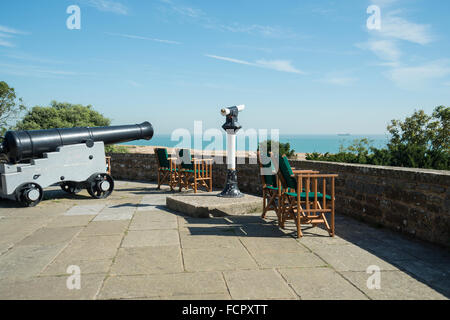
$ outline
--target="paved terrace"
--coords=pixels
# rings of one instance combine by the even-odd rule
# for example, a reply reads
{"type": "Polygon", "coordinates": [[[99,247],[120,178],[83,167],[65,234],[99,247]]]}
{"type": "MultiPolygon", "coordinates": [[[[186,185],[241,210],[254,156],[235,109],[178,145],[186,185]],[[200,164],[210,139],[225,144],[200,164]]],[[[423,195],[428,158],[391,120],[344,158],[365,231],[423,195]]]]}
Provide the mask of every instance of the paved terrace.
{"type": "Polygon", "coordinates": [[[349,218],[337,215],[336,220],[337,237],[331,239],[321,228],[305,228],[305,238],[295,239],[295,226],[289,223],[285,231],[278,230],[274,213],[263,221],[258,214],[205,219],[188,217],[165,209],[165,198],[169,191],[156,191],[153,184],[117,181],[115,192],[106,200],[93,200],[84,192],[70,198],[60,190],[48,191],[45,200],[37,208],[20,208],[12,201],[0,201],[0,299],[289,299],[447,299],[450,295],[450,252],[424,243],[413,241],[386,230],[373,228],[349,218]],[[66,271],[71,264],[81,268],[81,290],[68,290],[66,284],[68,275],[66,271]],[[366,282],[369,276],[365,271],[370,264],[381,268],[381,289],[368,289],[366,282]]]}

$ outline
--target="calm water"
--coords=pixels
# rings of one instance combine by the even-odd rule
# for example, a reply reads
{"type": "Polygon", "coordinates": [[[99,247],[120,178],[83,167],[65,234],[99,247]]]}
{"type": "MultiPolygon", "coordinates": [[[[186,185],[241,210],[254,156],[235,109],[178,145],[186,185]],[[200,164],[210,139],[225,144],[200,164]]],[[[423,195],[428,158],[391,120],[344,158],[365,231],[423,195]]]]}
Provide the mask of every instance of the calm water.
{"type": "MultiPolygon", "coordinates": [[[[388,139],[388,135],[351,135],[347,136],[331,135],[280,135],[279,141],[283,143],[289,142],[292,148],[297,152],[318,152],[323,153],[327,152],[334,153],[338,152],[340,145],[348,146],[352,143],[354,139],[367,138],[372,140],[371,145],[378,148],[386,146],[388,139]]],[[[124,143],[130,145],[138,145],[143,146],[147,145],[152,146],[158,146],[173,147],[177,146],[180,141],[172,141],[170,135],[156,135],[149,141],[141,140],[124,143]]],[[[237,145],[237,150],[246,150],[255,151],[257,147],[249,145],[247,140],[245,147],[242,143],[237,145]]],[[[183,143],[180,147],[194,148],[193,137],[189,147],[188,143],[183,143]]],[[[222,142],[223,148],[220,149],[226,149],[226,139],[224,134],[224,138],[222,142]]],[[[203,148],[205,148],[212,142],[208,141],[203,141],[203,148]]]]}

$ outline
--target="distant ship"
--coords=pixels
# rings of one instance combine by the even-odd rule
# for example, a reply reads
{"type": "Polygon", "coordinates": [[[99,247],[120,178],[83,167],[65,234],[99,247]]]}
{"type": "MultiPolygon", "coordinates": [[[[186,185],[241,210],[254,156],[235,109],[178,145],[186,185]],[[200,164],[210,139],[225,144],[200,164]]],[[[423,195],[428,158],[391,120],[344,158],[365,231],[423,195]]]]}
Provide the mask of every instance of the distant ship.
{"type": "Polygon", "coordinates": [[[341,136],[349,136],[352,134],[348,133],[339,133],[336,135],[341,136]]]}

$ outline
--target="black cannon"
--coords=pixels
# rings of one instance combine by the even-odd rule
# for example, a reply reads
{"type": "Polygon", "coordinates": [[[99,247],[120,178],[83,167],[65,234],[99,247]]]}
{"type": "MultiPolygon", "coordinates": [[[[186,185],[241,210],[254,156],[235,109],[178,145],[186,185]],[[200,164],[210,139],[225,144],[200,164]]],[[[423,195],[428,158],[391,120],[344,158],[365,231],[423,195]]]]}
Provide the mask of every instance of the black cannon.
{"type": "Polygon", "coordinates": [[[52,185],[60,185],[63,190],[69,193],[77,193],[85,188],[93,198],[105,198],[113,192],[114,182],[111,176],[106,173],[106,164],[104,148],[104,144],[110,144],[126,142],[141,139],[151,140],[153,133],[153,127],[148,121],[141,124],[103,127],[85,127],[23,131],[7,131],[0,146],[0,152],[6,155],[8,163],[0,164],[0,197],[14,199],[28,206],[33,206],[39,203],[43,197],[43,189],[52,185]]]}

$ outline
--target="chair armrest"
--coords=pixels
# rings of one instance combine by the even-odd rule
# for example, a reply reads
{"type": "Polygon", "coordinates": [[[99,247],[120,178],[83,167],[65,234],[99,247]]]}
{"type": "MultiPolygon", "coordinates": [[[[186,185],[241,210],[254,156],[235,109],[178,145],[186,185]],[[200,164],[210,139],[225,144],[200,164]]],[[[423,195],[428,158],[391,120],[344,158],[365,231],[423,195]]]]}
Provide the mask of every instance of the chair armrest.
{"type": "Polygon", "coordinates": [[[313,173],[299,173],[294,175],[296,176],[300,176],[304,178],[331,178],[331,177],[335,178],[339,176],[338,174],[325,174],[317,173],[311,172],[313,173]]]}
{"type": "Polygon", "coordinates": [[[194,162],[198,162],[196,163],[201,162],[210,162],[214,160],[212,159],[203,159],[193,158],[192,161],[194,162]]]}
{"type": "Polygon", "coordinates": [[[319,171],[311,170],[296,170],[292,169],[292,170],[294,174],[309,173],[319,173],[319,171]]]}

